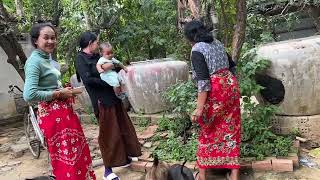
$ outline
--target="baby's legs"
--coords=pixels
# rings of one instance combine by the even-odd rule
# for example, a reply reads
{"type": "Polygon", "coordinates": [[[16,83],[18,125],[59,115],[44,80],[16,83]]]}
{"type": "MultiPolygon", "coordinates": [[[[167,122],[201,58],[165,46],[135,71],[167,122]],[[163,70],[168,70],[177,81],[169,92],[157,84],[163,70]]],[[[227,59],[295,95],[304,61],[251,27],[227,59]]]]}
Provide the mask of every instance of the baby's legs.
{"type": "Polygon", "coordinates": [[[122,92],[121,87],[122,86],[117,86],[119,87],[113,87],[115,94],[118,95],[122,92]]]}

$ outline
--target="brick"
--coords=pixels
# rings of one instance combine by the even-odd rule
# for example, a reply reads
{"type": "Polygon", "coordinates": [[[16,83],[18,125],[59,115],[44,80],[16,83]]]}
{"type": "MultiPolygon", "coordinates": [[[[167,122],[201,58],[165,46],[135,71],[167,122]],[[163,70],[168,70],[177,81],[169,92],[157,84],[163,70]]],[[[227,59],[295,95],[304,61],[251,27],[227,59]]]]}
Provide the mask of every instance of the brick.
{"type": "Polygon", "coordinates": [[[294,161],[293,162],[293,166],[296,168],[300,167],[299,166],[299,158],[297,154],[298,153],[289,153],[287,157],[278,157],[278,159],[286,159],[294,161]]]}
{"type": "Polygon", "coordinates": [[[300,147],[300,141],[296,140],[293,142],[293,147],[297,149],[301,148],[300,147]]]}
{"type": "Polygon", "coordinates": [[[272,170],[272,167],[271,160],[265,160],[261,161],[258,161],[252,162],[252,166],[253,170],[258,171],[268,171],[272,170]]]}
{"type": "Polygon", "coordinates": [[[157,125],[152,125],[154,126],[150,126],[144,131],[140,134],[137,134],[139,140],[145,140],[151,138],[153,136],[154,136],[155,133],[158,127],[157,125]]]}
{"type": "Polygon", "coordinates": [[[240,163],[240,168],[243,169],[252,169],[252,163],[250,162],[242,162],[244,163],[240,163]]]}
{"type": "Polygon", "coordinates": [[[293,162],[292,160],[284,159],[273,159],[272,162],[272,170],[278,172],[292,172],[293,170],[293,162]]]}
{"type": "Polygon", "coordinates": [[[133,171],[146,172],[146,168],[145,170],[147,163],[147,162],[138,161],[136,162],[132,162],[130,167],[133,171]]]}

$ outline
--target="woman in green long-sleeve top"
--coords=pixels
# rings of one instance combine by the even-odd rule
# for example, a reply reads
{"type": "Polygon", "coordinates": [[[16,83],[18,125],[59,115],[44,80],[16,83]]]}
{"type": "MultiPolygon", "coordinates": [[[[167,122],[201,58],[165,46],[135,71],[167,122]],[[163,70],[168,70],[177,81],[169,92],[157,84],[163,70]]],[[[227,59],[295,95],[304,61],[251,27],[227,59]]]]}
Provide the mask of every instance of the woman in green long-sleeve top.
{"type": "Polygon", "coordinates": [[[38,110],[37,114],[39,126],[45,137],[47,144],[53,170],[53,174],[56,176],[56,180],[83,180],[96,179],[92,167],[92,162],[87,142],[78,118],[74,112],[72,106],[72,100],[73,94],[70,88],[63,88],[60,79],[60,72],[50,64],[50,55],[56,47],[57,42],[56,40],[57,36],[54,28],[51,24],[43,23],[33,25],[31,31],[32,45],[36,48],[26,62],[25,67],[25,72],[26,76],[23,97],[28,102],[38,102],[38,110]]]}

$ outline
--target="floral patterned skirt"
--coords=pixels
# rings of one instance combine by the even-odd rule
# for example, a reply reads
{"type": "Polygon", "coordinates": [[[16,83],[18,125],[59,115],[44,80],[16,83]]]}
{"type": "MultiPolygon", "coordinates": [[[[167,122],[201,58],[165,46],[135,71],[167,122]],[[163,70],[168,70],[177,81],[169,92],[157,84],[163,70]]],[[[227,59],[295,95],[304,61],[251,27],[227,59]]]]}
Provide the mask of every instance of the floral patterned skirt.
{"type": "Polygon", "coordinates": [[[240,92],[237,80],[231,73],[229,70],[221,70],[211,76],[211,90],[208,94],[208,97],[204,109],[204,115],[198,119],[200,127],[199,141],[197,155],[197,163],[199,167],[203,169],[212,168],[221,168],[236,169],[240,168],[239,160],[240,156],[240,121],[241,117],[240,110],[240,92]]]}
{"type": "Polygon", "coordinates": [[[92,162],[88,145],[79,120],[72,107],[72,101],[70,98],[65,100],[55,100],[48,102],[40,102],[38,105],[38,113],[39,125],[45,137],[47,144],[53,170],[53,174],[56,176],[56,180],[95,180],[96,178],[92,169],[92,162]]]}

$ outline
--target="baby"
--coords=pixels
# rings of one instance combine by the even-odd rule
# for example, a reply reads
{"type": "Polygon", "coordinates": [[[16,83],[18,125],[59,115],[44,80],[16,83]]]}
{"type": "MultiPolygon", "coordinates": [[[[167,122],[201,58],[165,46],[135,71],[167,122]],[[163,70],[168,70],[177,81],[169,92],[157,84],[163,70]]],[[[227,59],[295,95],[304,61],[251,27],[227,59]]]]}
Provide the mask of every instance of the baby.
{"type": "Polygon", "coordinates": [[[113,55],[112,46],[110,43],[106,42],[101,44],[100,47],[101,52],[102,56],[98,61],[96,67],[98,71],[100,74],[101,79],[107,83],[111,86],[112,86],[117,97],[123,100],[126,96],[126,94],[124,90],[124,85],[120,77],[117,72],[116,73],[113,69],[105,71],[102,67],[103,64],[110,63],[121,68],[126,72],[127,72],[127,68],[119,61],[114,58],[113,55]]]}

